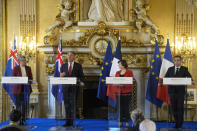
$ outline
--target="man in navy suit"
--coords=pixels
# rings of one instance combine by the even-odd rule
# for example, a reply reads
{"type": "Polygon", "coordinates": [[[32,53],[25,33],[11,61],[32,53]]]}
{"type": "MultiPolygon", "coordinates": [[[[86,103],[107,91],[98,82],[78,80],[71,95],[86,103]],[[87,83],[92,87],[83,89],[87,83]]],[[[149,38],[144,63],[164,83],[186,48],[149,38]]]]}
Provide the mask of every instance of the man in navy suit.
{"type": "MultiPolygon", "coordinates": [[[[168,87],[168,92],[170,99],[172,109],[174,118],[176,125],[175,124],[174,128],[182,128],[183,121],[184,107],[184,97],[186,94],[186,86],[184,85],[178,85],[174,86],[170,85],[168,87]]],[[[181,56],[175,56],[174,59],[174,66],[170,67],[167,71],[165,77],[190,77],[191,79],[191,76],[189,72],[187,67],[181,66],[182,59],[181,56]]]]}
{"type": "Polygon", "coordinates": [[[83,70],[81,64],[74,62],[75,55],[73,51],[72,53],[71,51],[67,53],[67,58],[68,62],[62,65],[60,72],[60,77],[77,77],[77,85],[63,85],[63,96],[65,108],[66,116],[66,123],[62,126],[73,126],[73,120],[75,117],[76,111],[75,106],[76,108],[77,91],[79,86],[84,86],[84,77],[83,70]]]}

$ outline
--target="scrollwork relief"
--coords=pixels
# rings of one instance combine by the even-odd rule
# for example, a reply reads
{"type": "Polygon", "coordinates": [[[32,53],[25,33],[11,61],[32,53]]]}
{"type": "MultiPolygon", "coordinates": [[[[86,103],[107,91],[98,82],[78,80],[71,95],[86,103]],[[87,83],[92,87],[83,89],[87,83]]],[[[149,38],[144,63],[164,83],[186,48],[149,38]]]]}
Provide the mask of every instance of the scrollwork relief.
{"type": "Polygon", "coordinates": [[[60,12],[56,17],[56,18],[55,22],[51,25],[50,25],[46,31],[47,33],[50,32],[51,32],[53,35],[55,31],[56,33],[56,29],[62,30],[66,30],[68,27],[72,26],[74,19],[70,16],[74,14],[71,13],[73,13],[77,10],[73,7],[75,7],[74,4],[75,3],[71,1],[73,0],[64,0],[66,1],[61,1],[59,5],[58,4],[60,12]]]}

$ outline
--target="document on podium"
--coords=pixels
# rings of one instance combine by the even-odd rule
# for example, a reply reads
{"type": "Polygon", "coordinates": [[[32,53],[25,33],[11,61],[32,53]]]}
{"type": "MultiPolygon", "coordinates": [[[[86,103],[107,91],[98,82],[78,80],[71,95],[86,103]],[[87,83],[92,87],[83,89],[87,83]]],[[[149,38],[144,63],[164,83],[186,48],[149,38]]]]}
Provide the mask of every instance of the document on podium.
{"type": "Polygon", "coordinates": [[[65,84],[76,84],[77,82],[77,78],[75,77],[51,77],[50,80],[50,84],[54,85],[65,84]]]}
{"type": "Polygon", "coordinates": [[[3,84],[28,84],[28,77],[2,77],[1,82],[3,84]]]}
{"type": "Polygon", "coordinates": [[[166,85],[192,85],[192,79],[190,78],[178,78],[173,77],[169,78],[163,78],[163,84],[166,85]]]}
{"type": "Polygon", "coordinates": [[[106,77],[106,84],[133,84],[133,77],[106,77]]]}

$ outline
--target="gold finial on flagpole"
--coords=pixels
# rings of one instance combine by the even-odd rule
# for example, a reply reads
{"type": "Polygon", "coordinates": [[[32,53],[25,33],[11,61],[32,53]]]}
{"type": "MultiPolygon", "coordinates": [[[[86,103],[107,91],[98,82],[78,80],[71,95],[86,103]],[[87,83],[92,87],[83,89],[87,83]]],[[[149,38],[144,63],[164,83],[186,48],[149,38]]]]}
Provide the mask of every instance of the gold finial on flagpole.
{"type": "Polygon", "coordinates": [[[121,40],[120,34],[120,30],[119,29],[118,36],[118,40],[121,40]]]}
{"type": "Polygon", "coordinates": [[[169,32],[167,32],[166,35],[167,39],[169,39],[169,32]]]}

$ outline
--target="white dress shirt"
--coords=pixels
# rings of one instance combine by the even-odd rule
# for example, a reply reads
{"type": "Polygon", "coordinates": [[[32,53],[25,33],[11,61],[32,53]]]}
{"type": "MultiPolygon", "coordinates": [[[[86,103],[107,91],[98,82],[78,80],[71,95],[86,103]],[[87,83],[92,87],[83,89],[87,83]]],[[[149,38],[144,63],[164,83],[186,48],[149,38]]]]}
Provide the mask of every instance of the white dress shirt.
{"type": "Polygon", "coordinates": [[[25,66],[20,66],[22,75],[22,77],[26,77],[27,76],[26,73],[25,66]]]}
{"type": "MultiPolygon", "coordinates": [[[[72,62],[68,62],[68,69],[69,71],[70,63],[72,62]]],[[[74,62],[73,60],[72,65],[72,69],[73,71],[74,62]]]]}

